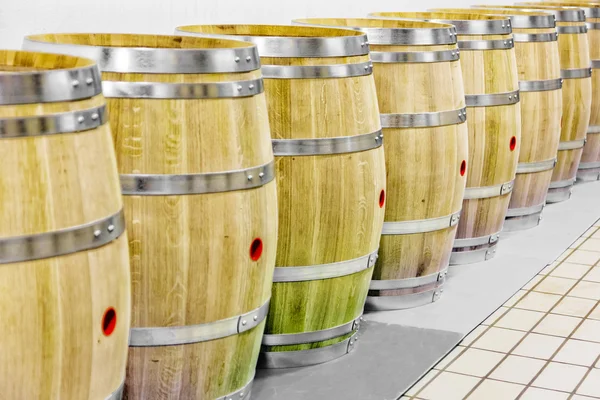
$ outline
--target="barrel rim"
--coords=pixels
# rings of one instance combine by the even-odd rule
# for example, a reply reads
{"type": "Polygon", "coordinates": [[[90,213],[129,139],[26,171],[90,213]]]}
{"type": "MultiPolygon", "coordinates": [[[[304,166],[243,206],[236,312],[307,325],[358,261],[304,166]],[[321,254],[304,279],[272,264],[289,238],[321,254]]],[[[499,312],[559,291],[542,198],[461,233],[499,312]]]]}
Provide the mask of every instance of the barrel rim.
{"type": "Polygon", "coordinates": [[[478,14],[502,16],[508,17],[511,21],[513,29],[535,29],[554,28],[556,25],[556,20],[554,14],[540,10],[528,11],[503,9],[494,9],[490,11],[483,8],[477,8],[477,6],[471,6],[471,9],[464,9],[476,12],[478,14]],[[506,12],[497,14],[494,12],[499,12],[500,11],[506,12]]]}
{"type": "Polygon", "coordinates": [[[244,24],[225,25],[215,24],[193,25],[178,26],[174,32],[195,37],[226,38],[235,38],[253,43],[257,48],[261,57],[288,58],[304,57],[309,58],[326,57],[339,57],[362,56],[369,55],[369,43],[365,33],[347,28],[286,25],[244,24]],[[302,29],[305,36],[293,36],[257,34],[215,33],[208,33],[192,31],[192,28],[198,29],[203,27],[220,28],[238,29],[242,27],[254,29],[261,33],[260,29],[269,30],[279,30],[283,32],[302,29]],[[333,36],[324,36],[320,33],[327,31],[333,36]],[[307,36],[312,30],[316,36],[307,36]]]}
{"type": "Polygon", "coordinates": [[[472,12],[476,14],[494,15],[503,17],[507,17],[511,20],[512,28],[523,29],[536,29],[553,28],[556,26],[554,14],[542,11],[532,11],[514,10],[514,14],[495,14],[492,12],[488,12],[484,9],[480,9],[475,7],[476,8],[444,8],[434,9],[431,11],[438,11],[447,12],[454,11],[467,13],[472,12]]]}
{"type": "Polygon", "coordinates": [[[46,34],[26,36],[23,43],[23,48],[30,50],[36,50],[54,53],[67,54],[90,58],[95,61],[102,72],[166,74],[176,73],[189,74],[249,72],[260,69],[260,62],[257,47],[244,41],[225,39],[239,46],[230,48],[171,48],[142,46],[138,47],[129,46],[91,45],[74,44],[48,40],[51,36],[58,39],[73,36],[89,37],[96,35],[111,37],[112,36],[182,38],[182,36],[158,35],[78,33],[74,34],[67,33],[63,34],[46,34]]]}
{"type": "MultiPolygon", "coordinates": [[[[40,68],[33,71],[0,71],[0,105],[14,105],[59,102],[81,100],[91,98],[102,93],[100,74],[96,63],[91,58],[60,54],[62,60],[74,62],[81,62],[85,64],[74,67],[40,68]]],[[[0,52],[10,52],[19,54],[38,55],[42,57],[58,57],[54,53],[16,50],[1,50],[0,52]]],[[[5,66],[9,63],[0,63],[5,66]]]]}
{"type": "Polygon", "coordinates": [[[465,14],[446,12],[429,11],[425,12],[377,12],[369,14],[370,17],[376,17],[396,19],[421,19],[425,21],[447,23],[455,26],[456,30],[459,35],[504,35],[512,33],[510,18],[503,16],[499,16],[472,14],[472,16],[478,18],[468,19],[463,19],[465,14]]]}
{"type": "Polygon", "coordinates": [[[557,22],[585,22],[586,20],[584,10],[579,7],[557,6],[548,5],[544,4],[519,3],[516,5],[473,5],[470,7],[478,8],[501,9],[512,9],[526,11],[544,10],[554,15],[557,22]]]}
{"type": "Polygon", "coordinates": [[[597,2],[589,2],[568,0],[564,1],[556,0],[545,0],[543,4],[552,6],[573,7],[583,9],[587,18],[600,18],[600,4],[597,2]]]}
{"type": "Polygon", "coordinates": [[[381,45],[451,45],[457,43],[456,34],[456,29],[453,25],[444,23],[417,20],[403,19],[367,18],[305,18],[293,20],[293,23],[305,26],[329,26],[342,27],[363,32],[367,35],[370,44],[381,45]],[[328,20],[333,22],[338,20],[355,21],[386,21],[402,23],[403,22],[426,22],[432,24],[439,25],[439,27],[416,28],[388,27],[371,27],[363,26],[349,22],[349,25],[325,25],[328,20]],[[323,21],[319,24],[317,21],[323,21]]]}

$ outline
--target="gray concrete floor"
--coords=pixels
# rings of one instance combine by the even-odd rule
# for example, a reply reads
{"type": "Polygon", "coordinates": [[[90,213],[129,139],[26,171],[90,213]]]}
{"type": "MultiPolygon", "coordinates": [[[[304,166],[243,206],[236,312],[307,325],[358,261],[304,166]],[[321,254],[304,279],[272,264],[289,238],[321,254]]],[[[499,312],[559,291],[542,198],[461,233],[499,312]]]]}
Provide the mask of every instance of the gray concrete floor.
{"type": "Polygon", "coordinates": [[[411,310],[365,313],[366,322],[361,328],[360,339],[354,351],[338,360],[312,367],[276,370],[258,370],[253,391],[253,400],[305,399],[318,400],[390,400],[397,399],[434,365],[458,344],[462,338],[483,321],[547,265],[552,262],[600,217],[600,182],[577,184],[571,199],[562,203],[547,205],[541,225],[534,229],[502,235],[495,258],[483,263],[451,267],[443,297],[435,303],[411,310]]]}

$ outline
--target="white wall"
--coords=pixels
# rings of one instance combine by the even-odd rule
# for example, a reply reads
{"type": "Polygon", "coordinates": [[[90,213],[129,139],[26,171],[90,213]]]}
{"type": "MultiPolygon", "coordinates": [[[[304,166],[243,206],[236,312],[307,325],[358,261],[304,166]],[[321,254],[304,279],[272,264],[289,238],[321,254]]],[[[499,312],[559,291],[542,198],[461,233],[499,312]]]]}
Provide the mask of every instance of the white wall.
{"type": "MultiPolygon", "coordinates": [[[[466,7],[471,4],[486,2],[485,0],[286,0],[31,0],[0,0],[0,48],[20,48],[23,36],[36,33],[61,32],[118,32],[171,34],[176,25],[208,23],[277,23],[288,24],[293,18],[312,17],[350,17],[363,16],[372,11],[416,11],[436,7],[466,7]]],[[[492,4],[510,4],[508,0],[487,0],[492,4]]]]}

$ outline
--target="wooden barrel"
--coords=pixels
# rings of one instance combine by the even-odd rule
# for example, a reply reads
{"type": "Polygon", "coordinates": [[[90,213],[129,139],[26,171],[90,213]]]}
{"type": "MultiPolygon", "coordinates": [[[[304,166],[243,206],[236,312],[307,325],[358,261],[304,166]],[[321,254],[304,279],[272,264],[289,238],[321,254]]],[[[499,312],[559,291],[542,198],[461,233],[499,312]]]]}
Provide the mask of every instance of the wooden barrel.
{"type": "Polygon", "coordinates": [[[385,190],[385,168],[379,112],[367,38],[363,33],[351,30],[296,26],[242,25],[199,26],[177,28],[187,34],[235,35],[258,45],[262,65],[276,161],[279,210],[279,236],[273,291],[259,365],[266,368],[292,367],[316,364],[342,356],[352,349],[362,313],[377,254],[384,216],[385,190]]]}
{"type": "Polygon", "coordinates": [[[590,59],[584,11],[578,8],[542,5],[536,3],[513,6],[500,6],[504,8],[518,8],[526,10],[542,10],[553,13],[556,17],[561,69],[561,76],[563,80],[563,108],[561,126],[561,134],[556,164],[551,181],[550,187],[546,201],[552,203],[569,200],[576,177],[584,146],[591,113],[592,89],[590,59]]]}
{"type": "MultiPolygon", "coordinates": [[[[557,37],[554,14],[542,11],[522,11],[514,9],[471,9],[467,12],[482,14],[505,15],[510,18],[515,46],[521,101],[521,144],[515,182],[503,228],[503,231],[513,231],[532,228],[538,225],[544,208],[556,158],[560,136],[560,123],[562,112],[562,85],[557,37]]],[[[451,10],[455,12],[466,10],[451,10]]]]}
{"type": "Polygon", "coordinates": [[[544,3],[559,5],[572,6],[583,9],[586,16],[586,25],[588,29],[588,40],[592,70],[592,95],[590,120],[585,144],[577,173],[577,181],[595,181],[600,179],[600,70],[600,28],[600,2],[587,2],[570,0],[556,1],[549,1],[545,0],[544,3]]]}
{"type": "Polygon", "coordinates": [[[88,55],[97,59],[102,70],[104,93],[107,97],[130,235],[133,311],[125,398],[132,399],[182,399],[249,398],[270,298],[276,247],[277,223],[276,182],[264,90],[256,47],[245,42],[172,36],[101,34],[29,36],[25,46],[56,52],[88,55]]]}
{"type": "Polygon", "coordinates": [[[0,377],[3,399],[120,400],[125,376],[131,300],[128,250],[117,169],[98,68],[92,60],[60,55],[13,51],[0,51],[0,156],[2,203],[0,210],[0,312],[2,323],[0,339],[0,377]]]}
{"type": "Polygon", "coordinates": [[[461,209],[466,181],[466,162],[468,155],[468,135],[463,84],[455,29],[452,25],[420,21],[371,19],[332,19],[297,19],[296,23],[338,26],[349,26],[367,33],[370,45],[383,130],[386,140],[387,200],[382,238],[366,305],[368,309],[379,310],[408,308],[430,303],[439,299],[444,282],[461,209]]]}
{"type": "Polygon", "coordinates": [[[398,18],[412,18],[441,21],[455,25],[458,33],[458,46],[461,51],[462,74],[465,87],[469,136],[469,158],[467,162],[467,181],[461,216],[451,257],[450,264],[464,264],[487,260],[494,256],[506,214],[514,181],[518,159],[521,130],[517,66],[509,17],[480,15],[473,13],[434,12],[418,13],[375,13],[376,16],[398,18]]]}

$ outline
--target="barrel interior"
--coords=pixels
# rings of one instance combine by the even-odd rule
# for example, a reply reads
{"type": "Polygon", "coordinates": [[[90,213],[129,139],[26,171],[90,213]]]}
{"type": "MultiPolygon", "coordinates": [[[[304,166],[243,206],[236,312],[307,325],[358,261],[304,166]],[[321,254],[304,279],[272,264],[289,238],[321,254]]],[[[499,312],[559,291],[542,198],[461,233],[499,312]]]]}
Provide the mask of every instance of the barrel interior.
{"type": "Polygon", "coordinates": [[[251,43],[217,38],[203,38],[187,36],[151,35],[129,34],[104,34],[88,33],[70,34],[45,34],[28,36],[27,39],[31,41],[58,44],[82,45],[106,47],[140,47],[153,48],[176,49],[212,49],[235,48],[245,48],[254,46],[251,43]]]}
{"type": "Polygon", "coordinates": [[[5,72],[20,72],[50,70],[62,70],[90,66],[95,63],[91,60],[83,58],[64,55],[23,51],[4,50],[0,52],[0,73],[5,72]]]}
{"type": "Polygon", "coordinates": [[[324,37],[359,36],[364,34],[362,32],[332,28],[318,27],[310,27],[286,25],[189,25],[178,27],[177,30],[183,32],[222,35],[242,35],[272,37],[290,37],[294,38],[315,37],[324,37]]]}

